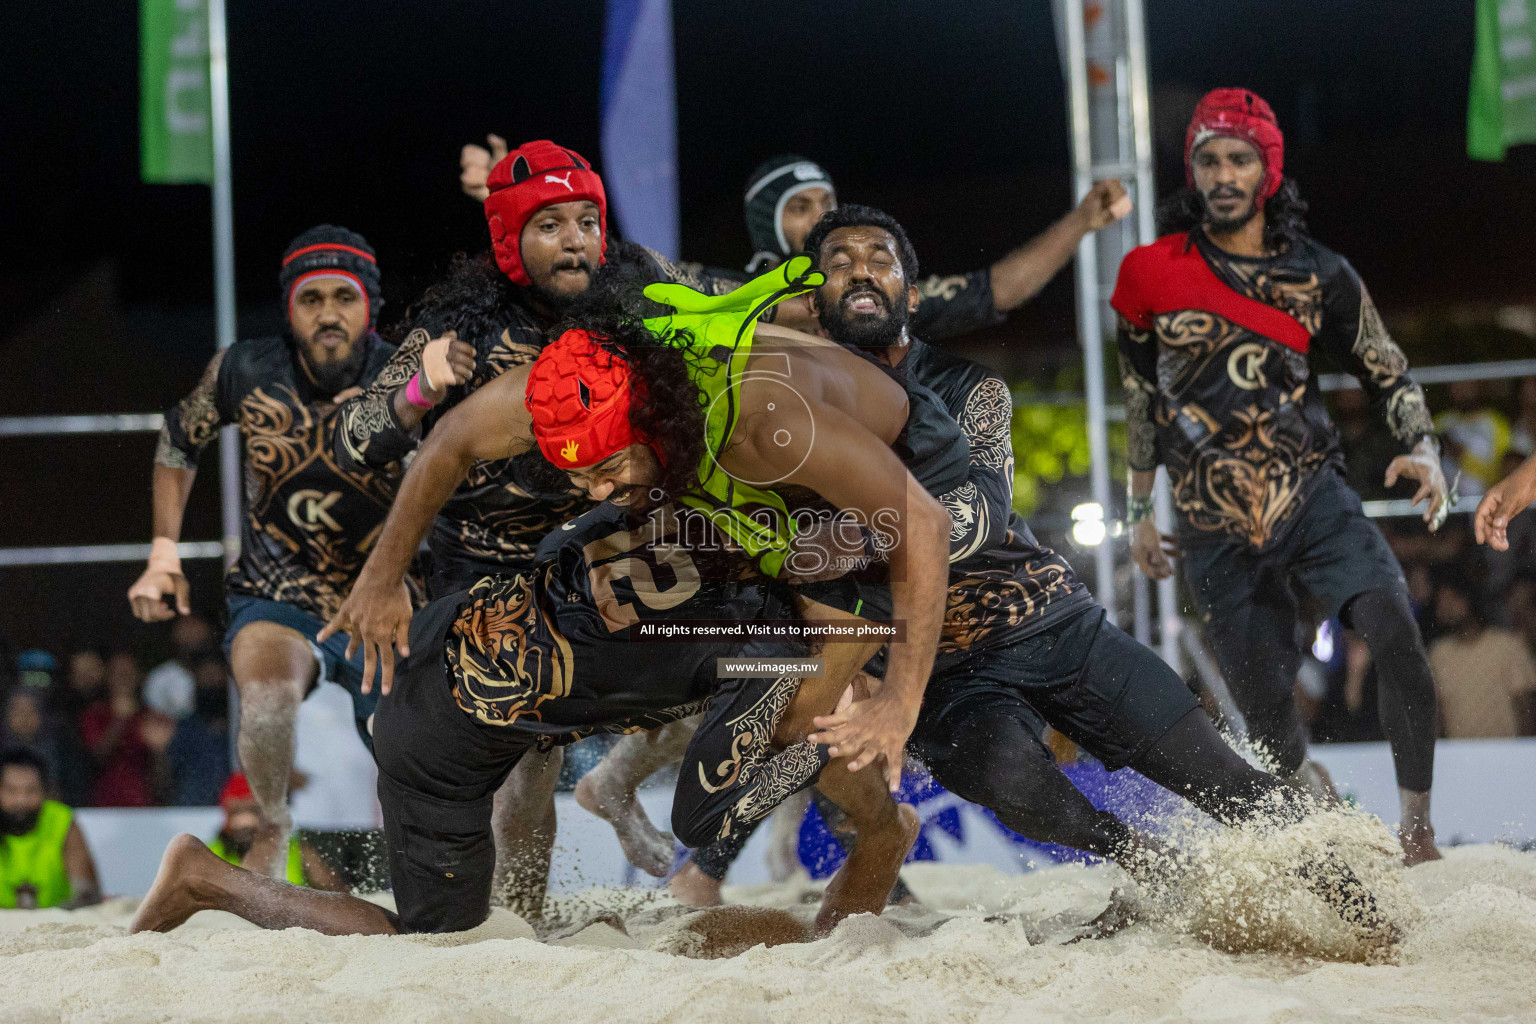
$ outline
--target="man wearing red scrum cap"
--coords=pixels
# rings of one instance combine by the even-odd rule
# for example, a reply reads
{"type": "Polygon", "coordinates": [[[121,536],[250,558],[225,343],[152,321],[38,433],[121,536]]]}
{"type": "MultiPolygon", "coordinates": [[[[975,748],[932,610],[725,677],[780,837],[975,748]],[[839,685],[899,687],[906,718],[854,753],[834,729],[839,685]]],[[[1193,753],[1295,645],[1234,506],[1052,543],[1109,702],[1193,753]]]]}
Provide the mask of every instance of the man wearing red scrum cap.
{"type": "MultiPolygon", "coordinates": [[[[940,340],[987,328],[1003,321],[1008,313],[1030,300],[1072,259],[1082,238],[1119,220],[1130,212],[1131,203],[1118,179],[1097,180],[1076,207],[1049,227],[990,266],[964,274],[927,276],[918,283],[921,302],[911,321],[915,331],[925,339],[940,340]]],[[[744,214],[753,256],[746,269],[748,275],[770,269],[799,251],[820,216],[838,207],[838,195],[830,173],[814,161],[794,154],[781,154],[763,161],[748,177],[744,192],[744,214]]],[[[491,170],[508,153],[505,140],[493,134],[487,137],[489,148],[471,144],[462,147],[460,185],[465,194],[483,203],[491,170]]],[[[783,303],[772,321],[783,326],[816,332],[816,320],[803,298],[783,303]]],[[[739,272],[703,271],[700,264],[668,264],[676,276],[706,273],[735,287],[742,277],[739,272]]]]}
{"type": "MultiPolygon", "coordinates": [[[[375,466],[392,462],[414,448],[447,412],[510,367],[532,361],[545,343],[545,334],[593,284],[599,274],[626,273],[647,282],[671,280],[666,265],[644,248],[608,240],[606,196],[601,178],[577,152],[542,139],[521,145],[496,167],[484,205],[493,250],[482,258],[457,257],[447,277],[428,290],[407,316],[412,326],[393,359],[363,395],[342,408],[343,440],[357,464],[375,466]]],[[[562,480],[539,476],[537,454],[528,459],[495,459],[479,465],[441,513],[428,540],[434,570],[429,586],[434,595],[458,589],[485,572],[526,567],[541,537],[585,506],[562,480]]],[[[370,575],[359,594],[383,598],[399,581],[375,581],[370,575]]]]}
{"type": "MultiPolygon", "coordinates": [[[[245,441],[246,510],[239,557],[225,578],[229,625],[224,641],[241,699],[239,755],[255,795],[274,829],[272,850],[284,848],[291,825],[287,802],[297,706],[314,686],[329,679],[350,689],[361,734],[376,699],[363,694],[360,662],[347,657],[341,640],[321,641],[318,632],[346,595],[393,497],[400,466],[389,462],[374,468],[341,464],[332,452],[338,423],[336,400],[372,382],[393,351],[373,330],[381,303],[376,255],[360,234],[324,224],[297,236],[284,253],[280,274],[289,328],[284,336],[245,340],[214,356],[193,393],[167,412],[155,458],[153,483],[154,543],[148,567],[128,593],[136,617],[158,622],[191,613],[189,589],[176,555],[183,511],[196,475],[198,454],[224,424],[237,424],[245,441]]],[[[281,873],[280,859],[262,867],[281,873]]]]}
{"type": "Polygon", "coordinates": [[[1404,452],[1388,466],[1385,484],[1414,480],[1431,530],[1443,522],[1448,492],[1425,399],[1353,267],[1306,235],[1296,183],[1283,176],[1283,138],[1268,104],[1248,89],[1217,89],[1198,103],[1186,135],[1187,188],[1169,199],[1161,213],[1166,235],[1126,256],[1114,294],[1127,405],[1133,559],[1146,575],[1166,579],[1176,555],[1253,740],[1265,748],[1283,774],[1322,788],[1327,780],[1306,759],[1305,737],[1292,700],[1307,610],[1324,618],[1335,614],[1364,637],[1379,668],[1381,723],[1392,747],[1402,804],[1400,838],[1408,864],[1437,858],[1429,810],[1435,734],[1435,696],[1432,677],[1399,565],[1344,480],[1338,438],[1312,380],[1308,356],[1315,348],[1355,376],[1404,452]],[[1151,516],[1151,491],[1158,464],[1168,467],[1177,513],[1177,539],[1160,537],[1151,516]]]}
{"type": "MultiPolygon", "coordinates": [[[[457,257],[447,276],[427,291],[406,319],[411,325],[395,356],[362,396],[341,408],[343,455],[359,468],[388,465],[412,450],[449,411],[506,370],[530,362],[545,344],[545,333],[601,276],[638,278],[640,283],[669,280],[685,271],[640,246],[613,242],[607,236],[607,203],[602,179],[579,153],[544,139],[522,144],[498,165],[483,201],[493,250],[480,258],[457,257]]],[[[538,544],[547,533],[589,505],[535,453],[513,458],[498,457],[477,462],[439,513],[427,538],[430,555],[429,598],[457,592],[487,573],[515,571],[530,566],[538,544]]],[[[522,801],[553,809],[547,798],[558,776],[560,750],[523,760],[498,807],[504,869],[524,871],[538,883],[511,882],[512,891],[541,891],[553,829],[553,817],[534,823],[510,809],[522,801]]],[[[365,572],[354,598],[343,606],[324,636],[339,630],[359,636],[409,614],[409,604],[401,605],[400,578],[365,572]]],[[[723,289],[705,275],[688,275],[688,282],[706,291],[723,289]]],[[[519,909],[536,914],[537,905],[519,905],[519,909]]]]}

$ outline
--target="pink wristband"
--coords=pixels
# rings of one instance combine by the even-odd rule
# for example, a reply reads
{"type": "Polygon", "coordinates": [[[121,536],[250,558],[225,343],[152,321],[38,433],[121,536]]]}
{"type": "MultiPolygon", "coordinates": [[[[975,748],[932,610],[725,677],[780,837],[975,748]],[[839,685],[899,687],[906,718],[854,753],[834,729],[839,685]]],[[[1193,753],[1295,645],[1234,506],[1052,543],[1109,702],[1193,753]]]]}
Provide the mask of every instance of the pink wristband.
{"type": "Polygon", "coordinates": [[[408,382],[405,389],[406,398],[413,406],[424,411],[432,409],[436,403],[426,398],[421,391],[420,382],[421,373],[417,372],[408,382]]]}

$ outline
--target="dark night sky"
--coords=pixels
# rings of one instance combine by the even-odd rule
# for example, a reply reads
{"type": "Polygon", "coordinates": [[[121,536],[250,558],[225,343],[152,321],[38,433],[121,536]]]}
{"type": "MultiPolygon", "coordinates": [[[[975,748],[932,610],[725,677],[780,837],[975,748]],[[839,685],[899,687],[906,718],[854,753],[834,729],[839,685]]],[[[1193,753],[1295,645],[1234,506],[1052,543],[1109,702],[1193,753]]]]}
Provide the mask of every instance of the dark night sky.
{"type": "MultiPolygon", "coordinates": [[[[684,255],[733,268],[748,257],[739,196],[747,171],[772,152],[800,150],[830,167],[844,197],[884,206],[907,224],[927,269],[953,273],[987,263],[1061,214],[1069,200],[1064,95],[1048,0],[947,2],[675,0],[684,255]]],[[[462,0],[315,3],[311,0],[228,0],[237,254],[243,328],[276,325],[276,264],[283,244],[306,225],[331,220],[364,232],[379,251],[390,312],[398,314],[456,250],[484,247],[484,220],[457,191],[457,148],[493,129],[513,140],[552,136],[596,159],[602,0],[541,4],[462,0]]],[[[1463,156],[1473,0],[1200,0],[1148,0],[1159,187],[1178,186],[1183,125],[1198,93],[1216,85],[1248,85],[1271,100],[1289,137],[1287,166],[1312,204],[1314,234],[1351,257],[1392,322],[1406,311],[1452,302],[1536,301],[1530,242],[1536,235],[1536,146],[1515,152],[1505,165],[1475,165],[1463,156]]],[[[204,187],[138,184],[137,4],[129,0],[14,0],[6,5],[8,49],[0,70],[0,352],[14,376],[8,412],[142,411],[162,407],[189,388],[212,346],[209,196],[204,187]],[[82,321],[64,289],[93,266],[118,312],[82,321]]],[[[147,539],[147,468],[151,439],[0,444],[2,545],[147,539]],[[103,505],[125,510],[101,527],[103,505]],[[82,500],[82,479],[101,490],[82,500]]],[[[1073,337],[1071,276],[1066,274],[976,352],[1002,369],[1027,372],[1073,337]]],[[[188,534],[212,535],[214,487],[200,486],[194,499],[188,534]]],[[[67,615],[68,600],[37,575],[50,615],[67,615]]]]}
{"type": "MultiPolygon", "coordinates": [[[[961,270],[995,256],[1064,208],[1068,197],[1063,93],[1048,2],[897,3],[790,0],[772,5],[676,0],[684,252],[688,257],[736,267],[748,253],[739,213],[740,183],[758,159],[788,148],[812,154],[833,169],[844,195],[883,204],[907,222],[930,269],[961,270]]],[[[601,2],[546,4],[445,0],[430,4],[229,0],[237,242],[241,297],[247,305],[272,300],[275,259],[287,237],[321,219],[361,229],[382,253],[387,295],[398,311],[455,249],[480,245],[484,231],[475,208],[455,192],[456,147],[494,128],[512,139],[551,135],[600,159],[597,121],[601,2]]],[[[1246,83],[1272,100],[1291,139],[1289,163],[1314,206],[1314,231],[1352,256],[1384,301],[1522,288],[1530,262],[1490,266],[1492,255],[1520,258],[1536,212],[1528,193],[1532,159],[1489,169],[1461,156],[1472,0],[1380,4],[1379,0],[1238,0],[1228,3],[1148,3],[1161,184],[1177,184],[1179,134],[1195,94],[1212,85],[1246,83]]],[[[137,182],[137,4],[18,0],[6,6],[12,44],[0,78],[7,144],[1,152],[5,323],[48,299],[49,283],[104,255],[117,258],[124,303],[208,301],[208,193],[199,186],[144,186],[137,182]]],[[[1045,304],[1052,317],[1022,315],[1021,324],[1062,337],[1071,287],[1060,283],[1045,304]]]]}

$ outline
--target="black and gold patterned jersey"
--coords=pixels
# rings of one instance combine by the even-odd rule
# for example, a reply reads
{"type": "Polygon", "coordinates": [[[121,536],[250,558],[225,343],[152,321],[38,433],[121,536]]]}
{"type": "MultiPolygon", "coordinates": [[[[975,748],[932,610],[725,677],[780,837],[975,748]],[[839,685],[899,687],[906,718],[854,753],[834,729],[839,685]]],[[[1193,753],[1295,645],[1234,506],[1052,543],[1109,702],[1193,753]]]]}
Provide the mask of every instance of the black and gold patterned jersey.
{"type": "MultiPolygon", "coordinates": [[[[532,362],[545,345],[552,322],[536,314],[526,303],[525,294],[485,259],[464,261],[442,285],[423,298],[409,332],[392,358],[365,393],[343,405],[336,454],[338,461],[357,467],[389,464],[412,451],[425,433],[469,395],[513,366],[532,362]],[[419,432],[402,426],[395,412],[392,397],[421,367],[421,352],[429,340],[451,330],[476,348],[476,366],[470,382],[450,388],[445,400],[426,414],[419,432]]],[[[460,586],[485,573],[530,568],[539,542],[556,526],[593,506],[534,450],[509,459],[477,462],[435,520],[428,541],[436,577],[440,573],[460,586]]],[[[631,277],[641,284],[673,280],[712,294],[729,289],[696,264],[672,262],[642,246],[612,241],[599,279],[631,277]]]]}
{"type": "MultiPolygon", "coordinates": [[[[225,424],[237,424],[244,444],[245,509],[240,557],[226,577],[227,590],[291,604],[321,619],[328,619],[341,603],[362,566],[392,501],[400,470],[397,462],[375,468],[341,465],[333,456],[333,438],[338,426],[338,410],[327,395],[319,395],[298,362],[294,341],[286,336],[244,340],[213,357],[193,393],[167,411],[154,461],[170,467],[195,468],[199,452],[225,424]]],[[[367,384],[382,369],[393,350],[373,333],[365,335],[366,361],[358,383],[367,384]]]]}
{"type": "Polygon", "coordinates": [[[969,443],[969,471],[964,483],[938,496],[951,517],[951,571],[939,651],[946,654],[1006,644],[1035,632],[1090,603],[1091,596],[1063,557],[1039,543],[1024,519],[1012,507],[1014,457],[1011,442],[1012,395],[1004,381],[973,361],[914,340],[902,365],[914,380],[934,392],[950,411],[969,443]]]}
{"type": "Polygon", "coordinates": [[[716,684],[716,659],[740,652],[744,641],[725,636],[687,640],[648,639],[644,632],[689,620],[737,622],[785,619],[792,613],[783,586],[742,572],[747,563],[719,537],[702,543],[696,532],[708,529],[705,517],[681,518],[673,505],[639,516],[605,503],[562,525],[540,546],[535,567],[514,574],[483,577],[460,599],[460,610],[447,634],[445,657],[455,701],[461,709],[485,724],[529,731],[565,741],[595,732],[624,732],[651,728],[697,712],[716,684]]]}
{"type": "Polygon", "coordinates": [[[1166,236],[1126,255],[1112,301],[1120,316],[1118,338],[1125,388],[1130,466],[1141,471],[1167,465],[1183,542],[1235,541],[1264,550],[1281,538],[1325,466],[1343,464],[1338,438],[1315,386],[1308,356],[1315,349],[1359,379],[1375,410],[1405,451],[1434,431],[1421,388],[1410,378],[1407,358],[1390,337],[1362,281],[1346,260],[1302,235],[1277,256],[1258,259],[1229,255],[1199,231],[1166,236]]]}

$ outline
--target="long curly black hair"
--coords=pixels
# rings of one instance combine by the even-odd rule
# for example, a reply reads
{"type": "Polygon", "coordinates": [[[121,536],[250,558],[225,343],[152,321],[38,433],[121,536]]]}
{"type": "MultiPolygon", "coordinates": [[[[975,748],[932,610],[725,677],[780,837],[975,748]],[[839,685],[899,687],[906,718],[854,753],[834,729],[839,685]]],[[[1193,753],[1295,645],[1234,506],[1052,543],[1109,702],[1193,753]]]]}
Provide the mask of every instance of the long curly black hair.
{"type": "Polygon", "coordinates": [[[587,331],[602,347],[627,361],[632,369],[630,423],[638,434],[648,439],[663,461],[663,478],[657,487],[670,499],[697,484],[700,463],[705,453],[705,396],[689,375],[687,350],[666,344],[648,329],[641,318],[622,310],[583,303],[581,310],[574,312],[550,333],[552,339],[573,328],[587,331]]]}
{"type": "MultiPolygon", "coordinates": [[[[1275,253],[1283,251],[1308,231],[1304,217],[1310,207],[1300,195],[1294,179],[1285,176],[1276,192],[1264,203],[1263,212],[1265,218],[1264,241],[1266,248],[1275,253]]],[[[1167,197],[1157,206],[1158,235],[1191,231],[1206,220],[1206,208],[1202,196],[1191,187],[1185,187],[1167,197]]]]}
{"type": "Polygon", "coordinates": [[[518,305],[518,289],[497,267],[489,250],[472,255],[461,252],[453,255],[447,273],[427,289],[407,310],[403,318],[390,331],[388,340],[398,345],[415,326],[424,326],[433,331],[456,330],[461,338],[468,340],[499,331],[506,326],[511,311],[518,305]]]}

